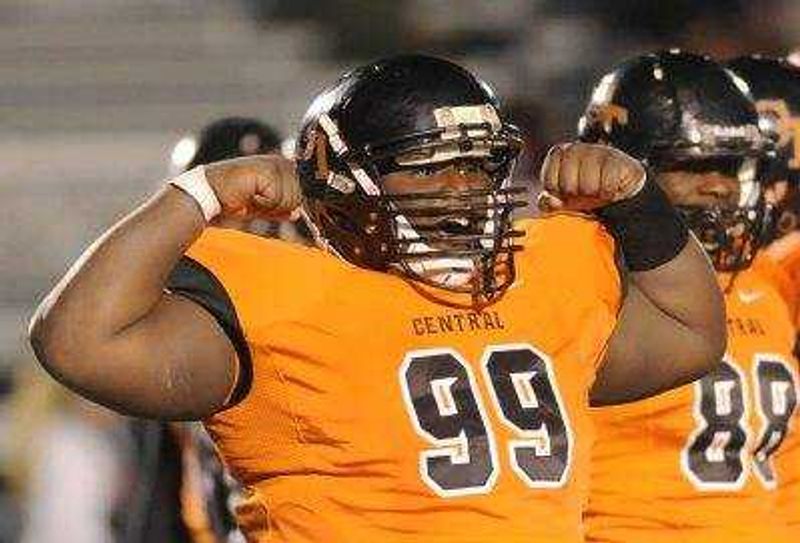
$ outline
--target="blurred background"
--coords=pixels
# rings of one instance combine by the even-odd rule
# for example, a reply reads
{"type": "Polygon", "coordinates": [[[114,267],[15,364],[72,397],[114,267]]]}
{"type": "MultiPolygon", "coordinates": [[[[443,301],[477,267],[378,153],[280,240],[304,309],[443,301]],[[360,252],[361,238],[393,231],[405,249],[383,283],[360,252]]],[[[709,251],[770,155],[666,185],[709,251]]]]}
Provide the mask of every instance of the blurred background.
{"type": "Polygon", "coordinates": [[[287,136],[293,133],[311,97],[343,70],[379,56],[412,51],[438,54],[466,64],[494,84],[529,139],[529,151],[518,176],[528,180],[547,144],[570,136],[592,85],[612,64],[643,51],[676,46],[724,58],[750,52],[785,55],[800,43],[800,2],[788,0],[662,0],[656,3],[633,0],[147,0],[0,0],[0,201],[3,207],[0,234],[0,543],[23,541],[112,541],[130,482],[130,444],[119,418],[76,401],[53,385],[35,366],[25,340],[25,322],[39,300],[90,241],[154,189],[168,175],[170,153],[180,137],[223,115],[259,116],[287,136]],[[82,499],[95,504],[88,514],[78,506],[82,499]]]}

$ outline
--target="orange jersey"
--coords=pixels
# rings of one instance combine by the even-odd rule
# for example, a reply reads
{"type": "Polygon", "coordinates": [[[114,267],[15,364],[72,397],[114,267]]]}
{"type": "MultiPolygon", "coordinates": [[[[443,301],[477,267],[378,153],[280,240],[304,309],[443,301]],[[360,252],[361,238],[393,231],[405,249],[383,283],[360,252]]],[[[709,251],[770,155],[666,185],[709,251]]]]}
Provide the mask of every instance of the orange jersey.
{"type": "Polygon", "coordinates": [[[794,447],[800,437],[796,428],[797,374],[792,354],[794,329],[787,304],[771,279],[773,271],[767,261],[759,258],[751,268],[738,274],[732,284],[730,275],[720,276],[720,284],[727,289],[728,349],[721,367],[694,383],[640,402],[598,410],[593,414],[598,437],[592,455],[591,497],[585,520],[588,541],[635,543],[733,541],[738,543],[798,541],[777,511],[777,489],[787,483],[787,474],[778,461],[781,449],[794,447]]]}
{"type": "MultiPolygon", "coordinates": [[[[800,278],[800,232],[795,231],[775,241],[765,252],[777,265],[783,273],[782,279],[783,289],[791,305],[794,309],[795,323],[800,328],[800,278]]],[[[779,505],[790,526],[800,537],[800,443],[794,442],[786,447],[781,447],[777,460],[781,472],[786,474],[786,483],[780,487],[778,494],[779,505]]],[[[797,347],[795,351],[796,357],[798,352],[797,347]]]]}
{"type": "Polygon", "coordinates": [[[251,355],[249,388],[236,404],[204,422],[231,472],[242,482],[248,499],[238,509],[239,521],[248,541],[479,542],[582,542],[581,512],[588,494],[588,465],[593,431],[588,411],[588,393],[616,320],[622,294],[612,240],[596,222],[571,215],[523,222],[525,250],[517,254],[517,280],[501,298],[482,310],[446,305],[398,276],[356,268],[320,250],[209,228],[187,254],[212,273],[231,300],[251,355]]]}
{"type": "Polygon", "coordinates": [[[780,268],[780,273],[774,274],[776,281],[793,312],[796,323],[800,329],[800,231],[795,231],[773,242],[765,251],[765,255],[780,268]]]}

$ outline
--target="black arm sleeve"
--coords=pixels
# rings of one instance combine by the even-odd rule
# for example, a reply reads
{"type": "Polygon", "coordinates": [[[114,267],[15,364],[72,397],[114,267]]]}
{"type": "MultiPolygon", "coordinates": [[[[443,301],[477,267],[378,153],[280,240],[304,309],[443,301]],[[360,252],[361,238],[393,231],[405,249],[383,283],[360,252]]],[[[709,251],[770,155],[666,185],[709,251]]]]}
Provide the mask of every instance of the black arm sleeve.
{"type": "Polygon", "coordinates": [[[253,374],[251,353],[233,303],[224,287],[211,271],[198,262],[188,257],[184,256],[175,267],[168,278],[167,287],[169,291],[183,296],[198,304],[211,314],[226,334],[236,350],[239,361],[239,367],[238,378],[233,392],[226,407],[234,405],[242,400],[250,390],[253,374]]]}

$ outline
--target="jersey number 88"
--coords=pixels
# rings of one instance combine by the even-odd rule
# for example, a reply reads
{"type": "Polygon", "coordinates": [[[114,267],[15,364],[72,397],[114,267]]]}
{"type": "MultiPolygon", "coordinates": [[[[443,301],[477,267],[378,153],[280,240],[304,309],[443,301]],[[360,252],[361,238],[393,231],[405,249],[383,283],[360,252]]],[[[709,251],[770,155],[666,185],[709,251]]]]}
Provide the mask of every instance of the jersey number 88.
{"type": "Polygon", "coordinates": [[[756,355],[753,366],[752,386],[755,391],[754,407],[761,421],[751,459],[747,457],[747,443],[751,430],[748,421],[748,391],[746,374],[733,360],[727,359],[713,372],[696,382],[696,399],[694,412],[700,426],[690,437],[682,456],[682,465],[684,472],[695,487],[701,490],[736,490],[744,485],[751,461],[755,473],[766,488],[774,488],[778,481],[770,460],[788,433],[790,421],[797,404],[796,380],[788,364],[777,355],[756,355]]]}

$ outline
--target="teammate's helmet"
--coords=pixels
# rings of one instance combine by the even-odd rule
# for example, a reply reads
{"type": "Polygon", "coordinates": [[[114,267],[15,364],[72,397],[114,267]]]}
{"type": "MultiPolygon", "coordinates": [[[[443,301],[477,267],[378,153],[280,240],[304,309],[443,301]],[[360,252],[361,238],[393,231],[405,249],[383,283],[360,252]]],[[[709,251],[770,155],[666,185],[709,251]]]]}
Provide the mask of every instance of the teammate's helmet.
{"type": "Polygon", "coordinates": [[[190,169],[198,165],[249,155],[266,153],[274,151],[280,147],[281,140],[277,132],[265,123],[253,118],[239,117],[225,117],[212,122],[204,127],[197,136],[188,136],[179,141],[173,150],[171,159],[172,169],[177,172],[190,169]]]}
{"type": "Polygon", "coordinates": [[[369,64],[347,74],[315,99],[305,116],[296,151],[298,174],[305,200],[304,210],[320,243],[351,263],[370,269],[384,271],[395,268],[416,280],[456,292],[468,292],[488,298],[498,294],[514,280],[513,252],[521,248],[513,240],[523,233],[512,229],[512,209],[526,204],[516,198],[525,188],[510,188],[510,173],[522,144],[517,130],[499,119],[498,100],[486,83],[456,64],[437,58],[415,55],[394,57],[369,64]],[[480,189],[431,191],[426,185],[426,176],[448,166],[479,173],[487,182],[480,189]],[[388,194],[383,185],[384,176],[402,171],[419,177],[419,191],[401,195],[388,194]]]}
{"type": "Polygon", "coordinates": [[[739,177],[740,199],[737,208],[678,206],[694,233],[698,236],[718,270],[731,271],[745,267],[751,262],[758,248],[766,239],[771,223],[771,211],[765,202],[761,180],[757,176],[758,160],[772,154],[774,146],[770,136],[760,130],[758,117],[745,83],[735,75],[709,58],[677,50],[672,50],[640,56],[623,63],[604,76],[595,88],[578,128],[580,137],[585,141],[608,143],[643,161],[651,171],[717,171],[739,177]]]}
{"type": "Polygon", "coordinates": [[[800,138],[796,137],[800,131],[800,68],[783,59],[777,59],[758,56],[739,57],[729,63],[728,67],[744,80],[748,84],[760,116],[762,125],[774,127],[777,150],[777,156],[763,168],[766,181],[787,180],[790,186],[789,198],[781,204],[776,226],[779,234],[785,233],[798,227],[798,214],[800,214],[800,192],[797,187],[800,182],[800,138]]]}

